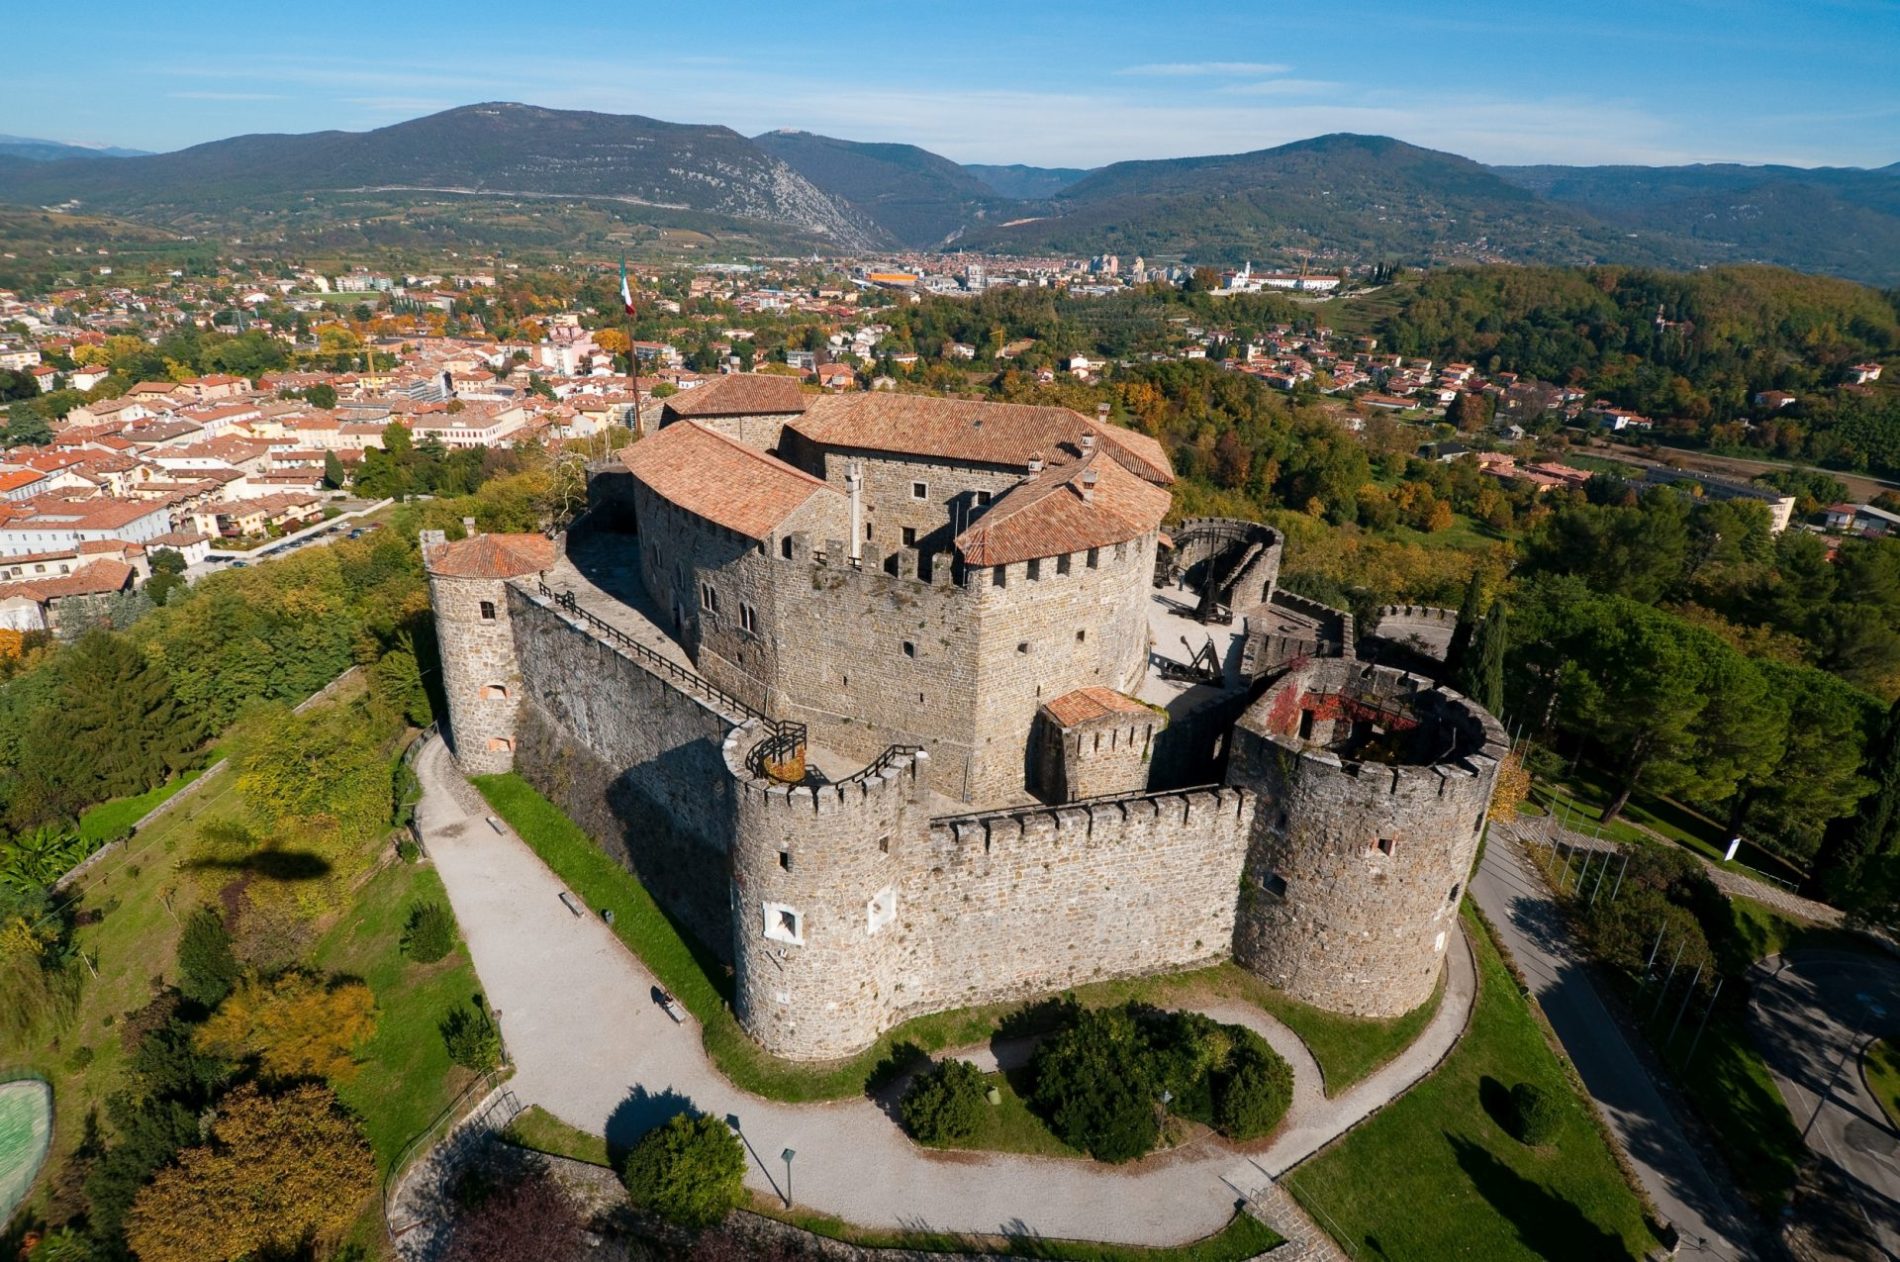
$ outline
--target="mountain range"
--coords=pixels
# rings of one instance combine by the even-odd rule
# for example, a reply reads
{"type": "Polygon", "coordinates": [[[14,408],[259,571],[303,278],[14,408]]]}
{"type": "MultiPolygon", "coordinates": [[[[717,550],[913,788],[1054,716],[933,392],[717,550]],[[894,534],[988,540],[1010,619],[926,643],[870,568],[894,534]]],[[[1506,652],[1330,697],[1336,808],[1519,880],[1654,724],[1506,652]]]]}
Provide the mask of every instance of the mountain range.
{"type": "Polygon", "coordinates": [[[1078,255],[1108,252],[1219,265],[1312,256],[1314,261],[1431,263],[1466,259],[1687,266],[1755,260],[1887,285],[1900,284],[1900,164],[1875,170],[1726,165],[1659,167],[1492,166],[1385,137],[1336,134],[1240,154],[1117,163],[1096,170],[960,164],[913,145],[855,142],[795,130],[747,138],[725,127],[501,103],[467,106],[361,133],[241,136],[169,153],[101,160],[98,153],[23,151],[0,138],[0,203],[71,206],[167,226],[253,228],[261,218],[394,215],[424,198],[518,202],[552,198],[608,206],[618,220],[739,232],[765,247],[856,252],[957,247],[1001,253],[1078,255]]]}
{"type": "Polygon", "coordinates": [[[39,161],[54,161],[67,159],[110,158],[144,156],[148,151],[105,146],[84,145],[43,139],[0,134],[0,155],[10,156],[39,161]]]}

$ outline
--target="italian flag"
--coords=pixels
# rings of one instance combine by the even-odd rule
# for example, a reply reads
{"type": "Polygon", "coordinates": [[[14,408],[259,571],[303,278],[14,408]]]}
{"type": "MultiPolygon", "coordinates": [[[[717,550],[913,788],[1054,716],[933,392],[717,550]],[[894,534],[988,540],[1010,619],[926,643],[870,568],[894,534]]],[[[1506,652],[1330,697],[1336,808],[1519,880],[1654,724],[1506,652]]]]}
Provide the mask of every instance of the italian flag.
{"type": "Polygon", "coordinates": [[[620,290],[625,314],[632,317],[635,313],[634,301],[630,290],[625,258],[623,257],[620,270],[620,290]]]}

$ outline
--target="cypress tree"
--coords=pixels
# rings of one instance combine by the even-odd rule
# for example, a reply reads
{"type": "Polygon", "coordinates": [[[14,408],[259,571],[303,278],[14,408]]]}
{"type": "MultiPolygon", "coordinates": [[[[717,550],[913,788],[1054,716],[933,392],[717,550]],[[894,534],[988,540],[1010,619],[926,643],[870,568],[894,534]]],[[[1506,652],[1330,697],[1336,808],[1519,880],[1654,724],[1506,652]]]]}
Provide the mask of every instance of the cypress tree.
{"type": "Polygon", "coordinates": [[[1503,601],[1498,601],[1479,625],[1473,642],[1454,672],[1453,685],[1495,716],[1501,714],[1504,701],[1504,669],[1508,635],[1506,611],[1503,601]]]}
{"type": "Polygon", "coordinates": [[[1462,599],[1453,633],[1448,646],[1446,661],[1449,668],[1455,672],[1461,669],[1482,616],[1482,570],[1474,568],[1462,599]]]}

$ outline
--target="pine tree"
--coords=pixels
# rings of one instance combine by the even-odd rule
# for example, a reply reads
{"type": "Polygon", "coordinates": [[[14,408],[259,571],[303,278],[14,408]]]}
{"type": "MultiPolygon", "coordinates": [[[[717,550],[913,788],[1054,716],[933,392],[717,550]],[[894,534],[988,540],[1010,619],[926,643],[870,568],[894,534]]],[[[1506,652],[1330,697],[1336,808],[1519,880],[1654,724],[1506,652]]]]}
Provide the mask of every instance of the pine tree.
{"type": "Polygon", "coordinates": [[[1824,891],[1841,905],[1864,910],[1886,900],[1885,880],[1876,879],[1889,864],[1882,861],[1894,857],[1896,828],[1900,826],[1900,700],[1890,708],[1878,734],[1870,744],[1864,772],[1874,783],[1874,790],[1861,800],[1857,814],[1824,850],[1818,868],[1824,891]]]}

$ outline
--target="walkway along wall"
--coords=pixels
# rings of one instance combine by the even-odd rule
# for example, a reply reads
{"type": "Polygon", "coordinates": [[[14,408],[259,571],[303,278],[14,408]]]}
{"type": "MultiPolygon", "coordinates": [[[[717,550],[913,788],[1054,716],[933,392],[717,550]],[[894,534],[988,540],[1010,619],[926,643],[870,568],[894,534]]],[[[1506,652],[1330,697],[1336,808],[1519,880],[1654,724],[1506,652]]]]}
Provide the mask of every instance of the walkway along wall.
{"type": "Polygon", "coordinates": [[[524,686],[517,724],[516,769],[596,840],[721,959],[730,959],[732,941],[727,870],[734,832],[733,794],[720,751],[727,732],[745,716],[725,713],[646,669],[627,655],[564,618],[544,597],[511,584],[507,593],[524,686]]]}

